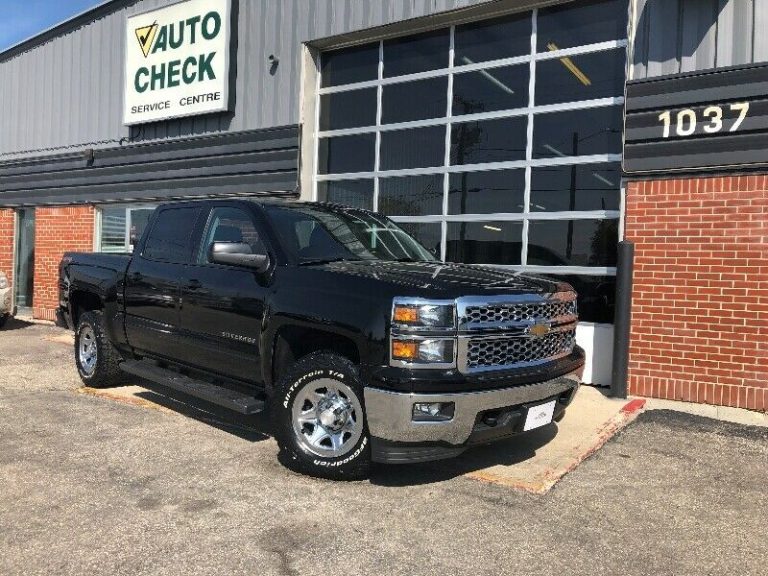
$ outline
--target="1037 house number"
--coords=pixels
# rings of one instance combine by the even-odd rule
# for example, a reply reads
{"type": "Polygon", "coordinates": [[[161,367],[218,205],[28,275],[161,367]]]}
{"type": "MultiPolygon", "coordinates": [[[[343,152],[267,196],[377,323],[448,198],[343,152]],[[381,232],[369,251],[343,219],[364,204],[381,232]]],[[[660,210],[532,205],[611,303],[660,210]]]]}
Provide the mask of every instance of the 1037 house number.
{"type": "MultiPolygon", "coordinates": [[[[674,123],[674,131],[677,136],[684,137],[693,135],[696,131],[699,120],[695,109],[684,109],[677,112],[674,123]]],[[[706,107],[703,111],[701,121],[706,122],[702,130],[708,134],[716,134],[723,130],[725,113],[724,107],[713,105],[706,107]]],[[[737,115],[733,125],[729,128],[729,132],[737,132],[748,114],[750,106],[749,102],[733,103],[729,107],[730,114],[737,115]]],[[[672,111],[665,111],[657,117],[664,125],[663,138],[670,138],[673,124],[672,111]]]]}

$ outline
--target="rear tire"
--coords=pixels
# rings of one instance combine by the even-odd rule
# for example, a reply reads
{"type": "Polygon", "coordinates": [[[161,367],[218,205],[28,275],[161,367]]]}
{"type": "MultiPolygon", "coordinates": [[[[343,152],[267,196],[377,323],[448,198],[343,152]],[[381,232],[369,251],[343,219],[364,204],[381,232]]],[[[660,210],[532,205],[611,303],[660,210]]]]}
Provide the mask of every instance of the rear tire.
{"type": "Polygon", "coordinates": [[[10,317],[9,313],[5,315],[0,315],[0,329],[4,327],[4,326],[10,317]]]}
{"type": "Polygon", "coordinates": [[[363,388],[358,369],[350,360],[330,352],[315,352],[299,360],[276,386],[272,402],[272,416],[275,434],[281,453],[281,461],[290,469],[308,475],[336,480],[355,480],[367,478],[370,471],[371,454],[370,439],[365,416],[363,388]]]}
{"type": "Polygon", "coordinates": [[[122,360],[121,355],[108,339],[104,328],[103,313],[99,311],[84,312],[80,317],[75,335],[75,359],[78,372],[81,379],[86,386],[96,388],[110,387],[120,384],[122,379],[122,373],[119,368],[119,364],[122,360]]]}

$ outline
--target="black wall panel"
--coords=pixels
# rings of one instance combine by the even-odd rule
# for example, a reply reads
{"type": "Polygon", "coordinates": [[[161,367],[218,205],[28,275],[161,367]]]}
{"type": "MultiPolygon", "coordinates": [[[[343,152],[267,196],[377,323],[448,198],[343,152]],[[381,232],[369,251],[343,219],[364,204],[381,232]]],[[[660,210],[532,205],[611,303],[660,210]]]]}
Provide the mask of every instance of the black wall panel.
{"type": "Polygon", "coordinates": [[[0,207],[162,200],[182,198],[275,193],[296,194],[298,185],[299,129],[296,125],[282,128],[225,134],[111,148],[63,155],[43,157],[0,163],[0,207]]]}

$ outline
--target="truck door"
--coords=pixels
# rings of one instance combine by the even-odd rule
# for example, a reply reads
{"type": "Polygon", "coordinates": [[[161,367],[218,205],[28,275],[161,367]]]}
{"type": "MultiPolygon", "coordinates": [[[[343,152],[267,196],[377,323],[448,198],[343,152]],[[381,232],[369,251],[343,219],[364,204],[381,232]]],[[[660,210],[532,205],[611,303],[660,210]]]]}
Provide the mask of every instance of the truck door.
{"type": "Polygon", "coordinates": [[[185,265],[191,261],[192,254],[197,245],[196,226],[204,209],[197,207],[171,207],[159,209],[143,243],[138,246],[127,272],[125,283],[126,334],[130,345],[149,356],[177,359],[183,346],[179,333],[180,285],[185,265]]]}
{"type": "Polygon", "coordinates": [[[200,246],[192,262],[186,267],[181,290],[181,330],[187,344],[184,349],[185,363],[198,366],[224,376],[257,383],[261,381],[259,344],[266,297],[268,290],[260,274],[250,269],[210,262],[210,248],[214,242],[233,242],[249,244],[253,254],[266,254],[267,250],[260,230],[250,213],[239,207],[222,205],[214,206],[209,215],[200,246]]]}

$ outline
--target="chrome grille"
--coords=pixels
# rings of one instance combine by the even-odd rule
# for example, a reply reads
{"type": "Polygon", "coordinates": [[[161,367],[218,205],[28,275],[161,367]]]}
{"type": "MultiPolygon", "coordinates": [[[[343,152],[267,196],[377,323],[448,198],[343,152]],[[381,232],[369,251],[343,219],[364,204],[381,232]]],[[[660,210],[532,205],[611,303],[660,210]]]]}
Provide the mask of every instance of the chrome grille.
{"type": "Polygon", "coordinates": [[[469,340],[467,349],[466,366],[469,370],[487,368],[499,368],[516,364],[536,362],[559,357],[571,352],[575,345],[575,329],[562,332],[555,332],[539,337],[479,338],[469,340]]]}
{"type": "Polygon", "coordinates": [[[479,305],[466,306],[464,322],[468,328],[475,328],[481,325],[489,326],[519,322],[542,320],[552,320],[563,317],[577,315],[577,305],[575,301],[555,301],[539,303],[505,304],[479,305]]]}

